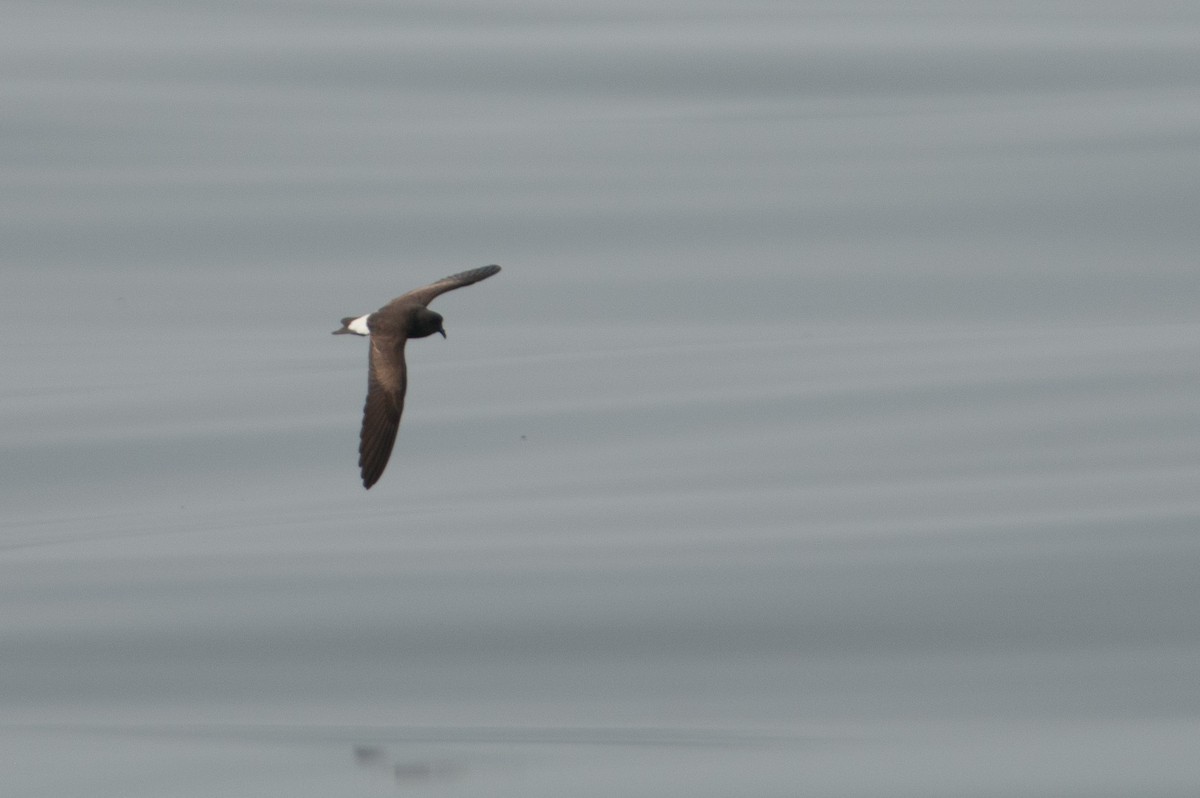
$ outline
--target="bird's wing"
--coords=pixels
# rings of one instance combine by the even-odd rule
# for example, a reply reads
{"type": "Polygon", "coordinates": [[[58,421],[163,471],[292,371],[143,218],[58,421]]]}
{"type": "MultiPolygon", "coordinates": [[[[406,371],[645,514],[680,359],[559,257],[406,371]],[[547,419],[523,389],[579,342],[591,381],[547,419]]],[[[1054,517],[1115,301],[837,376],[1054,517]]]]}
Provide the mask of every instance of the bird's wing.
{"type": "Polygon", "coordinates": [[[363,422],[360,435],[359,462],[364,487],[369,489],[381,476],[388,462],[396,438],[406,391],[406,367],[404,355],[405,338],[371,336],[370,343],[368,393],[364,407],[363,422]]]}
{"type": "Polygon", "coordinates": [[[403,301],[413,301],[425,306],[442,293],[475,283],[494,275],[500,271],[500,265],[489,265],[448,276],[428,285],[408,292],[397,298],[396,302],[403,301]]]}

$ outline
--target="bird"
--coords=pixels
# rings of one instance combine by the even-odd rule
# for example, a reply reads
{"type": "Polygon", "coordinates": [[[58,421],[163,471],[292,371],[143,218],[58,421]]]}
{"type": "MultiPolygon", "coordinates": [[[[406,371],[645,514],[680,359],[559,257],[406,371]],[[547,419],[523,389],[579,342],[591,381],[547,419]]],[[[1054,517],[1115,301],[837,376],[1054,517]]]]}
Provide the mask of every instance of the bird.
{"type": "Polygon", "coordinates": [[[389,460],[395,441],[404,404],[407,382],[405,344],[411,338],[423,338],[437,333],[446,338],[442,315],[428,309],[428,304],[439,295],[483,280],[499,272],[501,267],[494,264],[457,273],[403,294],[373,313],[341,319],[342,327],[332,332],[336,335],[353,334],[370,338],[368,388],[364,407],[359,449],[359,466],[364,488],[369,489],[379,480],[389,460]]]}

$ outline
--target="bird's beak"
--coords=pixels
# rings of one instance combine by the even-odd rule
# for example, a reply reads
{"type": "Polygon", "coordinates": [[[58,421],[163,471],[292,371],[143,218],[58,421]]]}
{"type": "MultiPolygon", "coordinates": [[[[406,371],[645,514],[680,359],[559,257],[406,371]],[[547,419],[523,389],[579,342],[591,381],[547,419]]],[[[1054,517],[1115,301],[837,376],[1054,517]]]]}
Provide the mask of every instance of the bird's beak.
{"type": "Polygon", "coordinates": [[[445,340],[446,337],[446,333],[444,329],[445,328],[439,327],[438,331],[442,336],[445,340]]]}

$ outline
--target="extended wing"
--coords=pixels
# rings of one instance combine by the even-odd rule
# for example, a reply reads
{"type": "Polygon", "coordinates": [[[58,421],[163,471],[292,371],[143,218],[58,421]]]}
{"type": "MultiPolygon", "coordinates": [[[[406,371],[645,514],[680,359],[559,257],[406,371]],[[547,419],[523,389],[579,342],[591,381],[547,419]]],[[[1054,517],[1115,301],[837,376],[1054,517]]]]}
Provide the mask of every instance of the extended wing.
{"type": "Polygon", "coordinates": [[[406,389],[406,365],[404,355],[404,339],[373,337],[370,345],[368,392],[364,407],[362,428],[360,433],[359,462],[364,487],[369,489],[381,476],[387,464],[394,445],[403,408],[406,389]]]}
{"type": "Polygon", "coordinates": [[[407,301],[412,301],[426,307],[433,299],[443,293],[478,282],[497,273],[502,269],[499,265],[489,265],[448,276],[426,286],[408,292],[397,298],[394,302],[407,301]]]}

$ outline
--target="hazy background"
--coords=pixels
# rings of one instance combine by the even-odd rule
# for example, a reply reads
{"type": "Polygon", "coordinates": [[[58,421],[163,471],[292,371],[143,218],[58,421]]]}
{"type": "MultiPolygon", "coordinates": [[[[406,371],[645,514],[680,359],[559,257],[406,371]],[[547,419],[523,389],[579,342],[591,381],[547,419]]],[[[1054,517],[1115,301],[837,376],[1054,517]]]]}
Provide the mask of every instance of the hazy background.
{"type": "Polygon", "coordinates": [[[0,779],[7,794],[37,796],[699,796],[1195,796],[1200,789],[1200,7],[1192,2],[284,2],[8,2],[0,35],[0,779]],[[406,416],[390,469],[368,494],[356,478],[356,442],[366,379],[366,342],[328,335],[339,321],[444,275],[497,261],[501,275],[436,300],[450,337],[413,342],[406,416]]]}

